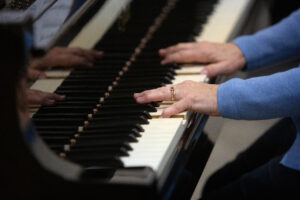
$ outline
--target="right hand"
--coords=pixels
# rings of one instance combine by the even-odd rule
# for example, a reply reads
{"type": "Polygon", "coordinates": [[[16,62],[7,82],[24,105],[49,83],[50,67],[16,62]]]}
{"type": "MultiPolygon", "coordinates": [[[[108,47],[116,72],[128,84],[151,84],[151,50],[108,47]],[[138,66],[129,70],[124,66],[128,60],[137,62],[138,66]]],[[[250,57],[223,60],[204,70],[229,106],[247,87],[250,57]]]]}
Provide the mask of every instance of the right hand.
{"type": "MultiPolygon", "coordinates": [[[[217,93],[219,85],[213,84],[208,84],[200,82],[190,81],[186,81],[172,86],[174,89],[175,93],[174,97],[176,102],[171,105],[167,108],[162,111],[161,117],[166,118],[181,112],[189,110],[192,110],[197,112],[214,116],[220,116],[218,105],[217,93]]],[[[147,90],[140,93],[135,93],[134,97],[137,103],[148,103],[153,101],[157,101],[172,100],[170,89],[170,86],[161,87],[156,89],[147,90]]]]}
{"type": "Polygon", "coordinates": [[[183,63],[199,63],[208,64],[200,73],[205,75],[210,78],[220,75],[229,75],[243,68],[246,64],[246,60],[243,54],[239,48],[235,44],[231,43],[225,43],[203,42],[196,42],[192,43],[180,43],[174,46],[169,47],[165,49],[160,49],[159,53],[163,58],[160,64],[183,63]]]}

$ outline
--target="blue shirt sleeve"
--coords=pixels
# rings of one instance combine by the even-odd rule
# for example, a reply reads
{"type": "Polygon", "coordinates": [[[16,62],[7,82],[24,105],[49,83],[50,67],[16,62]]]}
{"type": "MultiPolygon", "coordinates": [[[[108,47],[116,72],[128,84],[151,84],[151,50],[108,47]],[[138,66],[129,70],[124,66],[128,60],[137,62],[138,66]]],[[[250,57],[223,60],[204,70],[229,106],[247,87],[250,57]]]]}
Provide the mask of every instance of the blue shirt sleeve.
{"type": "Polygon", "coordinates": [[[271,27],[256,33],[256,34],[249,36],[242,36],[238,38],[233,41],[241,50],[246,58],[247,64],[246,68],[251,70],[256,69],[262,67],[300,55],[300,9],[299,9],[283,20],[277,24],[271,27]]]}
{"type": "Polygon", "coordinates": [[[220,85],[218,89],[218,101],[219,111],[222,116],[227,118],[238,119],[252,120],[267,119],[299,115],[300,111],[300,66],[296,67],[297,68],[267,76],[258,77],[245,80],[239,79],[232,79],[220,85]]]}

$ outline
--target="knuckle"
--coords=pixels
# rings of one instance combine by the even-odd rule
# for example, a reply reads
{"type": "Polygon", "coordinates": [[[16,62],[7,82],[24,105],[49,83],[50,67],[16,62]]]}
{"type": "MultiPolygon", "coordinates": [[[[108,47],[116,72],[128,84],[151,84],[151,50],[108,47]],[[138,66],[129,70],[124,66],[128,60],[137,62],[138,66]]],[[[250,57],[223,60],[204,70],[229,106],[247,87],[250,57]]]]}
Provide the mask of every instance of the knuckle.
{"type": "Polygon", "coordinates": [[[196,100],[196,95],[192,94],[188,94],[186,97],[187,104],[189,105],[195,102],[196,100]]]}
{"type": "Polygon", "coordinates": [[[184,47],[185,44],[183,43],[178,43],[176,46],[180,48],[183,47],[184,47]]]}
{"type": "Polygon", "coordinates": [[[191,85],[195,82],[190,80],[186,80],[182,83],[185,85],[191,85]]]}
{"type": "Polygon", "coordinates": [[[143,96],[145,100],[149,100],[150,96],[149,91],[144,92],[144,95],[143,96]]]}

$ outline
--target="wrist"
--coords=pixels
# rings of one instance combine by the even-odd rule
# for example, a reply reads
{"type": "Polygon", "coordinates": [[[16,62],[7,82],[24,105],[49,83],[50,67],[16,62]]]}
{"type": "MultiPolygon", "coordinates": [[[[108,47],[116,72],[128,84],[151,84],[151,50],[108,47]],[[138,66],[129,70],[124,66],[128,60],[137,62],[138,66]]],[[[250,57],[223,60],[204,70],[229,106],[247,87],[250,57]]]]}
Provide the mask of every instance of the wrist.
{"type": "Polygon", "coordinates": [[[211,96],[210,100],[211,106],[210,105],[211,109],[211,114],[209,115],[216,116],[220,116],[218,102],[218,91],[219,85],[217,84],[210,84],[211,90],[211,96]]]}
{"type": "Polygon", "coordinates": [[[232,46],[234,50],[234,56],[235,54],[234,61],[235,62],[234,65],[236,66],[237,70],[245,70],[247,61],[246,62],[246,58],[242,51],[237,44],[233,43],[230,43],[232,46]]]}

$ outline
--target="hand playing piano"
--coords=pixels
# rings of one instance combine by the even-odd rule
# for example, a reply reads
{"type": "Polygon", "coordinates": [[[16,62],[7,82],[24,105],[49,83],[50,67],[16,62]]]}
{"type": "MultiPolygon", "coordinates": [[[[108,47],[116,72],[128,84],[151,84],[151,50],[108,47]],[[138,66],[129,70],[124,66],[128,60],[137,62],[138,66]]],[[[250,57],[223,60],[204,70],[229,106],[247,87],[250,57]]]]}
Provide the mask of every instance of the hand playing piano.
{"type": "Polygon", "coordinates": [[[35,104],[40,105],[49,106],[56,105],[54,104],[58,101],[62,101],[65,100],[66,97],[64,95],[60,95],[52,93],[49,93],[37,90],[29,89],[27,87],[26,94],[27,100],[29,104],[35,104]]]}
{"type": "Polygon", "coordinates": [[[30,60],[30,64],[28,72],[29,79],[34,80],[45,78],[47,78],[43,70],[53,67],[71,68],[72,67],[91,67],[96,60],[103,57],[103,52],[98,51],[94,50],[87,50],[79,48],[69,47],[55,47],[49,51],[46,55],[40,58],[34,58],[30,60]]]}
{"type": "Polygon", "coordinates": [[[172,100],[172,95],[176,102],[164,110],[161,117],[166,118],[184,111],[191,110],[205,114],[215,116],[219,116],[218,104],[217,99],[217,95],[218,85],[212,84],[206,84],[201,82],[189,81],[185,81],[181,83],[171,86],[163,87],[156,89],[149,90],[139,93],[135,93],[134,97],[138,103],[148,103],[154,101],[161,101],[168,100],[168,101],[172,100]],[[173,95],[172,92],[172,86],[173,88],[173,95]]]}
{"type": "Polygon", "coordinates": [[[241,51],[235,44],[231,43],[225,43],[203,42],[199,42],[195,43],[180,43],[174,46],[169,47],[165,49],[160,49],[159,54],[163,57],[162,64],[179,63],[201,63],[208,64],[200,73],[205,75],[210,78],[220,75],[229,75],[241,69],[245,66],[246,62],[245,58],[241,51]]]}

